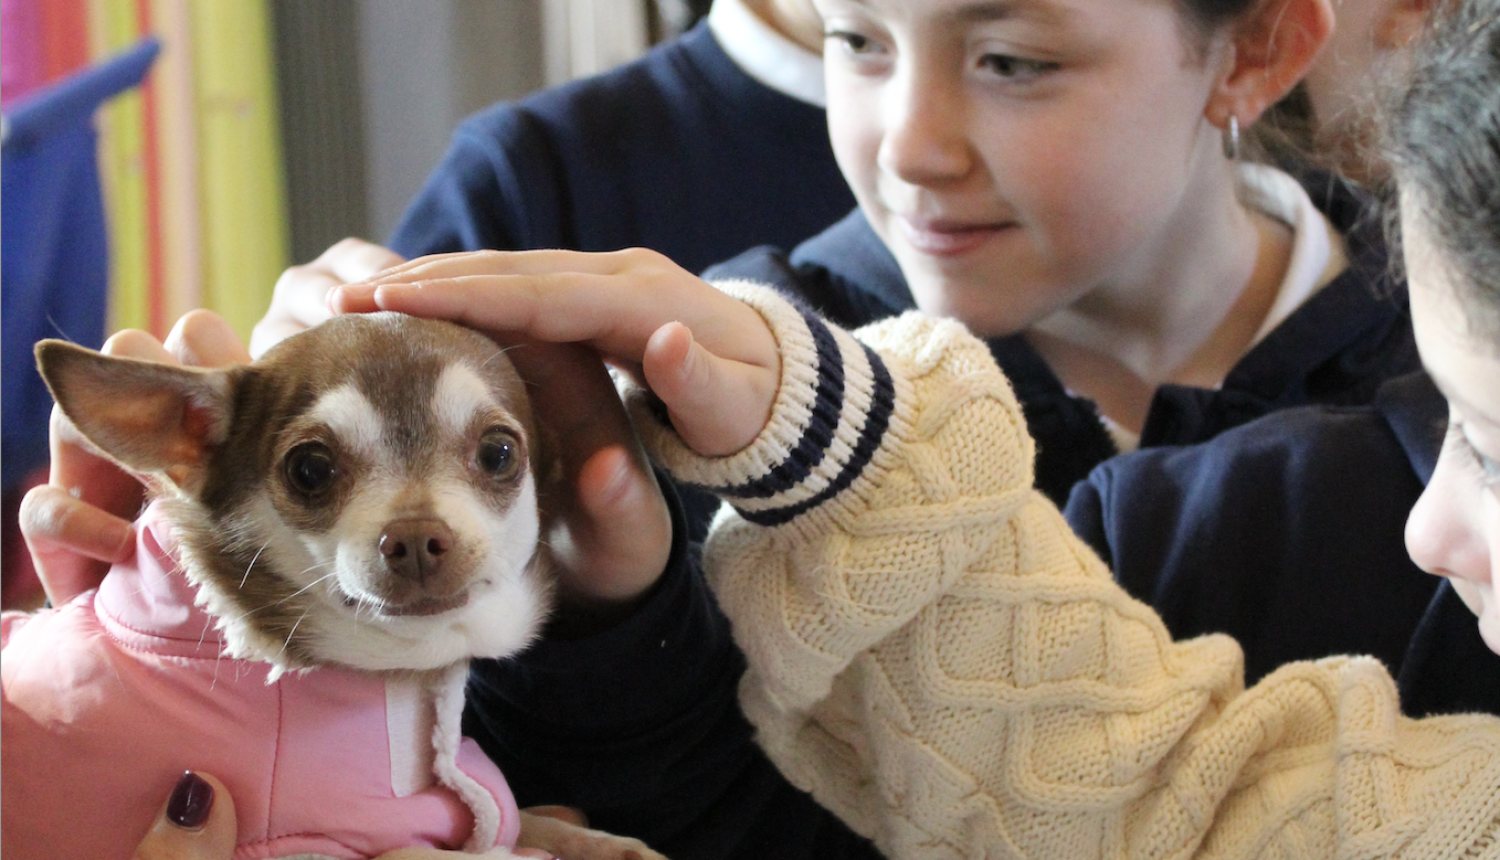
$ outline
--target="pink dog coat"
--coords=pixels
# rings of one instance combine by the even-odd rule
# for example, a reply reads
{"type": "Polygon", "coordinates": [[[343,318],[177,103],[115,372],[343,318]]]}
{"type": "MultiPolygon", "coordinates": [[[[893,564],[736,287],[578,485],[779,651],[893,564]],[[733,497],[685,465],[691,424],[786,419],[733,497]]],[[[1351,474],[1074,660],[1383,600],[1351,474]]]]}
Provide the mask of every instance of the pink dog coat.
{"type": "Polygon", "coordinates": [[[459,738],[463,666],[448,671],[435,699],[415,681],[332,667],[289,673],[267,685],[268,664],[225,658],[212,619],[192,604],[195,592],[157,540],[166,528],[152,508],[138,524],[136,557],[113,568],[101,587],[59,608],[28,615],[9,612],[0,627],[0,685],[3,689],[0,831],[8,860],[127,860],[185,769],[210,772],[227,784],[237,809],[239,860],[312,853],[341,858],[366,858],[398,847],[418,845],[475,850],[514,844],[520,826],[515,802],[500,772],[472,740],[459,738]]]}

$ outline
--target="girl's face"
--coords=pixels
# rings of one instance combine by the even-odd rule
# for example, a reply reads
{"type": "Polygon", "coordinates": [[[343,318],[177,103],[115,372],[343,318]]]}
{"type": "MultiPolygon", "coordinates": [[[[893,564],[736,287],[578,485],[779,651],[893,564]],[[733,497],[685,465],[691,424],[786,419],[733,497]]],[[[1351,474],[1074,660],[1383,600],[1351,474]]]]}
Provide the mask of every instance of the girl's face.
{"type": "Polygon", "coordinates": [[[920,307],[930,313],[956,317],[983,335],[1014,332],[1100,286],[1149,278],[1165,249],[1204,228],[1198,213],[1207,198],[1232,199],[1231,170],[1221,151],[1219,131],[1204,119],[1204,109],[1226,52],[1216,46],[1200,56],[1186,25],[1170,0],[814,0],[825,23],[830,132],[839,163],[876,232],[896,254],[920,307]]]}
{"type": "Polygon", "coordinates": [[[1427,239],[1422,220],[1403,203],[1401,217],[1414,328],[1424,364],[1449,402],[1450,425],[1434,474],[1407,522],[1406,543],[1413,560],[1427,572],[1450,578],[1457,592],[1479,619],[1480,632],[1490,649],[1500,654],[1500,596],[1495,585],[1500,576],[1500,344],[1484,341],[1471,333],[1438,251],[1427,239]]]}

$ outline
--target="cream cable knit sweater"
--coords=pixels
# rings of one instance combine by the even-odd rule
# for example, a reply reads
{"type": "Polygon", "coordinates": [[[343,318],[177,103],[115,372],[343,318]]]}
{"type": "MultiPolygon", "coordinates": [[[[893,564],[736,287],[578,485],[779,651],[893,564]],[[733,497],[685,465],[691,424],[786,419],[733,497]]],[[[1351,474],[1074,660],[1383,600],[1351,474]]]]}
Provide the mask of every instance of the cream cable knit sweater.
{"type": "Polygon", "coordinates": [[[1033,449],[1019,406],[984,345],[955,323],[911,314],[860,330],[860,342],[759,287],[728,283],[720,288],[757,308],[772,326],[783,352],[783,379],[771,422],[753,446],[729,458],[701,459],[636,403],[648,447],[677,477],[713,489],[732,503],[738,515],[721,514],[706,552],[706,569],[750,666],[741,687],[742,703],[768,753],[787,776],[896,860],[948,858],[1459,858],[1500,857],[1500,720],[1481,715],[1412,721],[1400,716],[1393,681],[1377,661],[1350,657],[1288,665],[1246,692],[1237,644],[1221,635],[1174,643],[1152,610],[1128,597],[1050,503],[1031,489],[1033,449]]]}

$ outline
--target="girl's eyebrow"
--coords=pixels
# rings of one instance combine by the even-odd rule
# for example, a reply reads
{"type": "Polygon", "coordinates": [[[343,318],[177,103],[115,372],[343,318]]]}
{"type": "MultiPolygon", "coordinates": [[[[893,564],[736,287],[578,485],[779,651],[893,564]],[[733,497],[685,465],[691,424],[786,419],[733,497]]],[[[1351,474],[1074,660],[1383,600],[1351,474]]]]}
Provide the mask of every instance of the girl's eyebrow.
{"type": "Polygon", "coordinates": [[[1466,426],[1479,431],[1488,439],[1492,434],[1500,438],[1500,421],[1477,408],[1463,397],[1454,393],[1452,387],[1444,384],[1444,380],[1429,368],[1427,373],[1444,398],[1464,416],[1463,422],[1466,426]]]}
{"type": "Polygon", "coordinates": [[[1045,20],[1051,22],[1061,22],[1069,17],[1071,11],[1064,5],[1046,0],[974,0],[952,10],[951,16],[962,23],[983,23],[1021,17],[1045,20]]]}
{"type": "MultiPolygon", "coordinates": [[[[951,19],[962,24],[983,23],[1024,17],[1041,20],[1051,23],[1060,23],[1071,17],[1073,11],[1063,4],[1046,0],[971,0],[954,8],[943,10],[936,16],[951,19]]],[[[871,0],[848,0],[855,5],[867,7],[874,5],[871,0]]]]}

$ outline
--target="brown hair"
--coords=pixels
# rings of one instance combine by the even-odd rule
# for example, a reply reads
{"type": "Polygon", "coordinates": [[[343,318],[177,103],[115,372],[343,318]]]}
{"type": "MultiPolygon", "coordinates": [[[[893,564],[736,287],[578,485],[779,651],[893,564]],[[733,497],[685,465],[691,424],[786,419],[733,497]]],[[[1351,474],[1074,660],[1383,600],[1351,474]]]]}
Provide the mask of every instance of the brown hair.
{"type": "MultiPolygon", "coordinates": [[[[1500,0],[1451,0],[1439,10],[1425,35],[1414,48],[1406,84],[1391,96],[1383,117],[1383,148],[1392,167],[1397,193],[1423,220],[1425,232],[1443,257],[1473,334],[1500,346],[1500,0]]],[[[1393,247],[1399,246],[1395,217],[1388,217],[1393,247]]]]}

